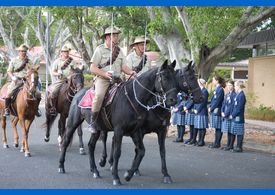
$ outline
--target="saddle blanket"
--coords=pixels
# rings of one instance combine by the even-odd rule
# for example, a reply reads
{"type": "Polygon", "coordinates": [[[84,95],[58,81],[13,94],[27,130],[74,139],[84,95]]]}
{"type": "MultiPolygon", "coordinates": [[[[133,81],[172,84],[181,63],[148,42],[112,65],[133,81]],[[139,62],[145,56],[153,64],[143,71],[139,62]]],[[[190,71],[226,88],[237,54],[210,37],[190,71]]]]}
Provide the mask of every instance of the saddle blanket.
{"type": "Polygon", "coordinates": [[[89,89],[85,94],[81,100],[78,105],[80,108],[91,108],[92,106],[92,102],[95,95],[95,93],[94,89],[89,89]]]}

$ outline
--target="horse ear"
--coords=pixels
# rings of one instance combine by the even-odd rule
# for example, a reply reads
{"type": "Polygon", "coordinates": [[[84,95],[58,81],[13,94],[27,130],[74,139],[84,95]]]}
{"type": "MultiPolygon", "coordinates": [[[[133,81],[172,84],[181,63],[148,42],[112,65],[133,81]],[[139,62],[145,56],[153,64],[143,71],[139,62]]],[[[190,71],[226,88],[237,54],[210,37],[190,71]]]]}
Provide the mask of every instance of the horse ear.
{"type": "Polygon", "coordinates": [[[171,64],[171,65],[173,68],[173,70],[176,66],[176,60],[174,60],[171,64]]]}
{"type": "Polygon", "coordinates": [[[163,69],[167,68],[168,64],[168,59],[166,59],[163,64],[162,63],[161,69],[163,69]]]}
{"type": "Polygon", "coordinates": [[[187,67],[188,70],[191,68],[193,61],[190,61],[187,67]]]}

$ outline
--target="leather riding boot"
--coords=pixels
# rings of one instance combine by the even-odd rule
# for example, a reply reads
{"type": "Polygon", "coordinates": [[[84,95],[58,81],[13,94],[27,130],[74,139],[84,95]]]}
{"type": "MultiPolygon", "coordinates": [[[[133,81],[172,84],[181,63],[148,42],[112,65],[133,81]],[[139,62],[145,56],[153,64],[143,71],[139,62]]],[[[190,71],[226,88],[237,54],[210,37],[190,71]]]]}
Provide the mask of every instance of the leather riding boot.
{"type": "Polygon", "coordinates": [[[232,137],[230,132],[229,134],[228,132],[227,137],[227,145],[222,149],[226,151],[230,150],[230,145],[232,137]]]}
{"type": "Polygon", "coordinates": [[[197,139],[196,141],[198,130],[197,128],[194,128],[193,137],[189,144],[191,145],[192,144],[196,145],[197,143],[197,139]]]}
{"type": "Polygon", "coordinates": [[[98,117],[99,112],[92,112],[91,115],[91,120],[89,125],[88,128],[89,131],[94,134],[95,133],[97,133],[96,122],[96,121],[98,117]]]}
{"type": "Polygon", "coordinates": [[[9,116],[10,114],[10,108],[9,110],[11,103],[11,98],[9,97],[8,96],[5,100],[5,111],[4,116],[9,116]]]}
{"type": "Polygon", "coordinates": [[[243,135],[237,135],[237,147],[232,151],[235,152],[242,152],[243,151],[242,147],[243,143],[243,135]]]}

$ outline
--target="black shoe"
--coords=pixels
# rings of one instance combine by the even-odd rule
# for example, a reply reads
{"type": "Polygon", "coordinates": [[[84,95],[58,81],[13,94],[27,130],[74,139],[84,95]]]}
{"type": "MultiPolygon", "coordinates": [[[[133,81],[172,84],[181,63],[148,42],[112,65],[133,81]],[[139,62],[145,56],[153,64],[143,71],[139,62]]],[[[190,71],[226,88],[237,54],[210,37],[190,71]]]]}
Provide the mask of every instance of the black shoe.
{"type": "Polygon", "coordinates": [[[183,142],[185,140],[178,138],[175,140],[172,141],[178,143],[180,142],[183,142]]]}
{"type": "Polygon", "coordinates": [[[238,153],[243,152],[242,148],[237,147],[233,149],[233,152],[237,152],[238,153]]]}
{"type": "Polygon", "coordinates": [[[213,144],[211,144],[207,147],[212,148],[220,148],[220,145],[218,145],[211,143],[213,144]]]}
{"type": "Polygon", "coordinates": [[[4,116],[10,116],[10,111],[7,107],[5,110],[4,116]]]}
{"type": "Polygon", "coordinates": [[[201,147],[205,145],[205,143],[203,142],[199,142],[197,146],[201,147]]]}
{"type": "Polygon", "coordinates": [[[188,143],[192,140],[190,139],[187,140],[183,143],[186,144],[190,144],[188,143]]]}

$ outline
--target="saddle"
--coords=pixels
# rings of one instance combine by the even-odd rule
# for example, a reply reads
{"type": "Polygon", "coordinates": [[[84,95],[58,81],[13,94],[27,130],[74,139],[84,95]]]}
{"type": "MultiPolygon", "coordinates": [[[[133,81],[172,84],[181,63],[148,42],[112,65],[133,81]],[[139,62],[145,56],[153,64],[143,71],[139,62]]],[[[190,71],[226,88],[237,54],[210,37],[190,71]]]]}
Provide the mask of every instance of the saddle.
{"type": "MultiPolygon", "coordinates": [[[[94,96],[95,96],[95,92],[93,88],[92,88],[87,91],[81,100],[78,105],[81,108],[87,108],[91,109],[92,108],[92,104],[94,96]]],[[[104,100],[102,106],[103,107],[105,107],[111,104],[116,93],[118,89],[122,83],[116,84],[118,83],[115,83],[111,85],[107,91],[107,93],[105,95],[104,100]]]]}

